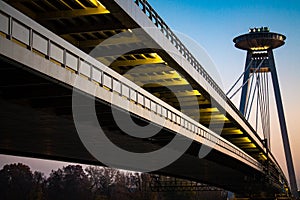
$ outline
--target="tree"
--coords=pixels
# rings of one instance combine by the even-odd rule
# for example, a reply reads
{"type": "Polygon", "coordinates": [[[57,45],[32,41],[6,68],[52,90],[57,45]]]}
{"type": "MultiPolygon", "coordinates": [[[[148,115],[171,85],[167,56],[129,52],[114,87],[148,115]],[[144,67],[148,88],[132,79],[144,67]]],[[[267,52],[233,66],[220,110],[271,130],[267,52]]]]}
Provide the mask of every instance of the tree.
{"type": "Polygon", "coordinates": [[[126,183],[126,178],[124,173],[118,170],[117,170],[115,174],[113,186],[112,184],[110,190],[111,191],[110,195],[110,199],[113,200],[118,200],[120,199],[125,200],[130,199],[130,193],[126,183]]]}
{"type": "Polygon", "coordinates": [[[46,178],[43,173],[36,171],[33,174],[33,182],[31,192],[30,199],[33,200],[41,200],[45,199],[45,194],[44,196],[46,183],[46,178]]]}
{"type": "Polygon", "coordinates": [[[93,194],[93,199],[101,199],[105,198],[109,199],[111,196],[111,190],[116,181],[116,177],[118,172],[118,170],[101,167],[94,166],[90,166],[85,169],[85,170],[87,174],[89,181],[91,185],[91,190],[93,194]]]}
{"type": "Polygon", "coordinates": [[[63,169],[59,169],[56,171],[52,171],[48,179],[47,180],[47,186],[46,188],[47,192],[47,196],[49,200],[56,200],[73,199],[71,200],[91,199],[90,184],[87,176],[80,165],[70,165],[66,167],[63,167],[63,169]]]}
{"type": "Polygon", "coordinates": [[[59,169],[55,171],[53,169],[52,171],[48,179],[47,178],[46,192],[48,199],[53,199],[62,200],[63,198],[63,170],[61,169],[59,169]]]}
{"type": "Polygon", "coordinates": [[[93,193],[93,200],[104,199],[109,199],[111,200],[120,199],[124,200],[129,199],[143,199],[141,194],[140,187],[140,175],[137,173],[134,174],[130,172],[124,172],[119,170],[108,168],[98,167],[94,167],[90,166],[85,169],[89,178],[91,185],[91,189],[93,193]]]}
{"type": "Polygon", "coordinates": [[[23,199],[25,200],[30,199],[30,195],[33,183],[33,175],[29,167],[23,164],[19,163],[15,164],[5,165],[1,171],[0,169],[0,199],[5,200],[7,199],[12,200],[16,200],[23,199]]]}

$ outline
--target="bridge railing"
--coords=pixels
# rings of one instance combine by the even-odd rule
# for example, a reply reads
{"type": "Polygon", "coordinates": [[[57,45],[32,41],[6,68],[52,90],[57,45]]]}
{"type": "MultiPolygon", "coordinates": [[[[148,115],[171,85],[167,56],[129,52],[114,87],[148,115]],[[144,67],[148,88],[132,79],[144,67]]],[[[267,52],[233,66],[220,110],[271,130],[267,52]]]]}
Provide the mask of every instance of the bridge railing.
{"type": "Polygon", "coordinates": [[[134,1],[137,5],[148,17],[157,27],[165,36],[176,48],[182,55],[199,73],[210,85],[220,96],[240,117],[245,124],[250,128],[252,133],[258,138],[258,141],[256,140],[259,147],[261,147],[263,151],[262,141],[261,139],[253,128],[241,113],[231,101],[223,91],[213,79],[202,66],[198,61],[176,35],[169,27],[159,15],[146,0],[134,0],[134,1]]]}
{"type": "Polygon", "coordinates": [[[170,41],[177,49],[182,55],[203,77],[218,94],[226,101],[228,100],[226,95],[223,91],[213,79],[201,65],[198,61],[187,48],[180,40],[176,35],[168,26],[164,21],[146,0],[134,0],[135,2],[141,9],[149,18],[161,31],[170,41]]]}
{"type": "Polygon", "coordinates": [[[231,143],[202,125],[151,94],[111,69],[107,67],[100,62],[72,45],[60,37],[51,32],[37,23],[16,10],[2,1],[0,1],[0,37],[4,37],[27,49],[32,52],[45,58],[53,62],[61,67],[66,68],[79,75],[84,77],[98,85],[105,88],[111,92],[116,93],[126,99],[131,103],[141,106],[146,109],[167,120],[202,138],[206,141],[218,146],[227,150],[237,157],[260,170],[262,170],[262,166],[259,162],[231,143]]]}
{"type": "Polygon", "coordinates": [[[274,165],[274,166],[276,181],[280,181],[282,182],[283,180],[284,184],[288,185],[289,184],[288,180],[285,175],[282,169],[272,153],[270,153],[269,156],[270,161],[275,164],[274,165]],[[280,179],[282,180],[279,180],[280,179]]]}

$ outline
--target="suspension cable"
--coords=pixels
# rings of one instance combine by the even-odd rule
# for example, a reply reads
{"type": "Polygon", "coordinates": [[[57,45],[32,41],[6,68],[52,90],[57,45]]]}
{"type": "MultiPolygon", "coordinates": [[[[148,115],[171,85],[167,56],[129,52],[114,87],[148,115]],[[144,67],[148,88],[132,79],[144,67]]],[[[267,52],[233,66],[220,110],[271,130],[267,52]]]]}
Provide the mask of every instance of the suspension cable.
{"type": "MultiPolygon", "coordinates": [[[[270,112],[269,105],[270,107],[269,92],[269,78],[267,72],[259,72],[265,60],[266,59],[262,59],[259,64],[255,69],[249,76],[245,82],[228,98],[231,99],[247,84],[251,81],[249,89],[250,98],[247,101],[245,107],[245,119],[249,120],[254,102],[256,98],[256,114],[255,123],[256,131],[258,131],[259,119],[260,118],[261,125],[263,136],[267,141],[267,147],[270,148],[270,112]],[[256,76],[253,75],[256,74],[256,76]]],[[[241,79],[250,68],[254,60],[251,60],[247,66],[245,71],[241,74],[237,80],[226,94],[229,95],[233,90],[241,79]]],[[[258,62],[255,63],[258,64],[258,62]]]]}
{"type": "Polygon", "coordinates": [[[269,88],[269,77],[266,73],[266,89],[267,93],[266,91],[267,105],[267,125],[268,131],[267,129],[268,133],[267,131],[268,135],[267,136],[268,144],[269,149],[270,147],[270,143],[271,145],[270,138],[271,135],[270,131],[271,127],[270,126],[270,103],[269,88]]]}
{"type": "Polygon", "coordinates": [[[267,129],[266,131],[267,127],[266,120],[267,119],[266,112],[266,93],[265,82],[265,78],[264,74],[261,74],[263,87],[262,88],[261,98],[262,100],[261,108],[262,112],[262,117],[263,115],[262,122],[263,129],[264,139],[268,138],[267,137],[267,129]]]}
{"type": "Polygon", "coordinates": [[[237,89],[235,93],[230,97],[229,98],[229,99],[233,99],[231,98],[234,97],[239,91],[241,89],[247,84],[249,80],[253,75],[254,74],[260,69],[263,63],[263,61],[266,59],[262,59],[261,63],[259,65],[255,71],[251,74],[247,80],[246,82],[245,80],[245,83],[237,89]]]}
{"type": "MultiPolygon", "coordinates": [[[[266,110],[267,114],[266,112],[267,117],[266,122],[267,128],[266,126],[267,132],[267,138],[268,148],[270,148],[270,116],[269,97],[268,92],[269,94],[268,85],[267,83],[266,86],[266,94],[267,92],[266,99],[266,104],[267,112],[266,110]]],[[[268,77],[266,80],[268,84],[268,77]]]]}
{"type": "Polygon", "coordinates": [[[266,131],[265,133],[265,127],[264,122],[265,118],[263,108],[263,86],[264,88],[262,78],[260,74],[258,74],[259,78],[259,80],[257,80],[261,83],[260,85],[258,96],[259,105],[260,113],[261,120],[262,130],[264,138],[266,137],[265,135],[266,131]]]}
{"type": "Polygon", "coordinates": [[[246,69],[240,76],[230,89],[226,94],[228,97],[228,95],[237,84],[244,75],[246,72],[247,71],[248,71],[253,61],[254,60],[251,60],[246,68],[246,69]]]}
{"type": "Polygon", "coordinates": [[[266,144],[269,149],[270,147],[270,113],[269,104],[270,106],[269,99],[269,84],[268,74],[266,73],[261,74],[263,75],[259,74],[259,83],[261,83],[261,86],[258,91],[258,95],[259,107],[261,119],[261,123],[264,139],[266,139],[267,143],[266,144]]]}
{"type": "MultiPolygon", "coordinates": [[[[252,98],[248,111],[248,113],[246,113],[246,119],[249,120],[252,108],[255,97],[256,91],[258,87],[258,85],[257,80],[256,82],[253,93],[252,98]]],[[[253,78],[254,80],[254,77],[253,78]]]]}
{"type": "MultiPolygon", "coordinates": [[[[250,94],[249,96],[253,98],[252,99],[254,99],[255,93],[255,89],[256,88],[252,89],[253,87],[254,77],[256,76],[252,76],[251,79],[250,87],[249,92],[250,90],[249,94],[250,94]],[[251,95],[252,94],[253,92],[253,95],[251,95]]],[[[245,112],[246,113],[245,116],[247,116],[248,109],[250,112],[251,108],[249,108],[249,101],[248,99],[246,102],[245,109],[246,107],[245,112]]],[[[251,102],[253,100],[250,101],[251,102]]]]}
{"type": "MultiPolygon", "coordinates": [[[[256,124],[256,129],[255,129],[257,133],[258,129],[258,117],[259,117],[258,113],[259,109],[258,110],[259,104],[259,95],[257,95],[256,110],[256,121],[255,126],[256,124]]],[[[259,94],[259,90],[260,84],[258,74],[256,75],[257,87],[258,89],[257,94],[259,94]]]]}

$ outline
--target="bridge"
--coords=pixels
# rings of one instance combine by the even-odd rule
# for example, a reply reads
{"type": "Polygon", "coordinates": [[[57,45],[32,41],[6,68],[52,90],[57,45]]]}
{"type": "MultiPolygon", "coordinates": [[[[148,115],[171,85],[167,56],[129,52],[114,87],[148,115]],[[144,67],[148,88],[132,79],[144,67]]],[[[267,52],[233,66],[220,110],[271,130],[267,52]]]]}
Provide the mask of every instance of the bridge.
{"type": "Polygon", "coordinates": [[[290,194],[288,182],[277,161],[253,128],[196,59],[149,4],[142,0],[52,0],[35,1],[31,0],[0,0],[0,27],[0,72],[1,131],[0,138],[0,153],[5,154],[110,166],[141,171],[151,170],[155,173],[178,177],[212,185],[234,192],[242,197],[261,198],[271,198],[278,194],[290,194]],[[97,135],[97,125],[88,122],[98,119],[102,130],[113,143],[121,148],[133,153],[128,157],[143,153],[149,156],[144,167],[142,158],[130,161],[119,156],[119,151],[104,151],[93,153],[105,146],[97,135]],[[145,138],[139,137],[139,132],[129,136],[116,120],[116,116],[128,117],[138,125],[153,130],[159,129],[158,134],[145,138]],[[163,150],[166,145],[168,150],[161,153],[173,153],[184,151],[177,160],[160,168],[155,165],[164,161],[149,152],[163,150]],[[98,154],[106,153],[106,158],[98,159],[98,154]],[[84,128],[83,134],[79,133],[84,128]]]}

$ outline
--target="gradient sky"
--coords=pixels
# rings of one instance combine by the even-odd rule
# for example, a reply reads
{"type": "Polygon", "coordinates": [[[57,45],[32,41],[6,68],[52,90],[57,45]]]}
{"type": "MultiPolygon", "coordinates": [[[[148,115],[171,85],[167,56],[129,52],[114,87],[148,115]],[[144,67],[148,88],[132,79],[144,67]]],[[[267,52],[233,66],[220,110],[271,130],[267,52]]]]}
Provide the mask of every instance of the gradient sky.
{"type": "MultiPolygon", "coordinates": [[[[243,71],[244,67],[246,52],[236,49],[232,41],[234,37],[247,32],[249,27],[257,27],[266,26],[270,27],[271,31],[281,33],[287,36],[286,45],[274,51],[285,111],[292,151],[297,178],[298,189],[300,185],[300,126],[298,112],[300,109],[299,101],[300,95],[300,91],[298,87],[300,84],[300,15],[300,1],[296,0],[281,1],[277,0],[250,0],[246,1],[240,0],[188,0],[149,0],[150,3],[173,30],[183,33],[195,40],[205,49],[215,64],[218,71],[221,76],[225,91],[227,91],[243,71]]],[[[33,170],[39,170],[48,173],[52,170],[67,164],[50,161],[44,161],[13,157],[0,156],[0,166],[7,163],[20,161],[31,166],[33,170]]],[[[285,160],[275,108],[274,101],[271,110],[273,111],[271,135],[272,140],[271,144],[272,150],[284,170],[286,171],[285,160]]],[[[238,102],[239,96],[234,99],[234,103],[238,102]]]]}

